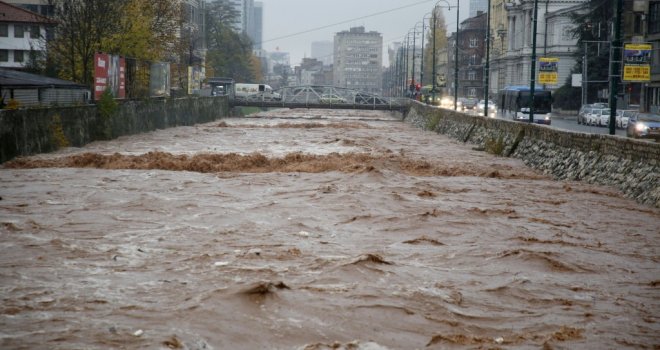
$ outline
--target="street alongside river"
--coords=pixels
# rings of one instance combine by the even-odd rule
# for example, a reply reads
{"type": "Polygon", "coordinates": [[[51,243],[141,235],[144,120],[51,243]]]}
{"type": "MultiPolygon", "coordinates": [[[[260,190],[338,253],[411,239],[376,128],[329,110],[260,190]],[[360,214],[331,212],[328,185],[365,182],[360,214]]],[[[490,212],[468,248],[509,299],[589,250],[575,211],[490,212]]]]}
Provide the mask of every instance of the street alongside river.
{"type": "Polygon", "coordinates": [[[229,118],[206,124],[160,130],[11,161],[0,168],[0,349],[10,349],[480,349],[658,349],[660,345],[660,210],[635,203],[613,188],[552,179],[524,165],[520,160],[492,155],[444,136],[414,128],[394,113],[368,111],[302,110],[267,111],[244,118],[229,118]]]}

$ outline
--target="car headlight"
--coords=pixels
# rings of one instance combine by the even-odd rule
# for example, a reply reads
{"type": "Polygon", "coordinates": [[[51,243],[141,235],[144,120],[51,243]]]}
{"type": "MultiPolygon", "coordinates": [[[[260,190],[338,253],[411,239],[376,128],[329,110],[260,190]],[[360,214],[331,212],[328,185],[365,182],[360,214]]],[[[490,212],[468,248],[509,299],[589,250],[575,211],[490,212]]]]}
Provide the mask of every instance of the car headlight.
{"type": "Polygon", "coordinates": [[[642,132],[646,131],[648,128],[649,127],[645,124],[641,122],[637,122],[639,123],[636,123],[635,127],[637,131],[642,132]]]}

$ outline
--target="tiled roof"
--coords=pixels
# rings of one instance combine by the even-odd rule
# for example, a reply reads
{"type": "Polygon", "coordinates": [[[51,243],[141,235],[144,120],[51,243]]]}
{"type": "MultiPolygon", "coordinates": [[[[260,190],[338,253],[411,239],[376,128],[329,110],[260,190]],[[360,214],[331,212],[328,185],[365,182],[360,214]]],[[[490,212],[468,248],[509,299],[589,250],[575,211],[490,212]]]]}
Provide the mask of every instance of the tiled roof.
{"type": "Polygon", "coordinates": [[[7,2],[0,1],[0,22],[25,23],[34,23],[51,24],[55,24],[56,22],[48,18],[14,5],[6,3],[7,2]]]}

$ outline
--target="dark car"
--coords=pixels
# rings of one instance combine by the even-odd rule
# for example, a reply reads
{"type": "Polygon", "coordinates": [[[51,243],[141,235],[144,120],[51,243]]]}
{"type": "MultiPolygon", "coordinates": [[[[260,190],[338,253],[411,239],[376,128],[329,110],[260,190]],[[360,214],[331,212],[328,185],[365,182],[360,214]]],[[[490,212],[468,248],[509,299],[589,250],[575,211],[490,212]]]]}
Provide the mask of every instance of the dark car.
{"type": "Polygon", "coordinates": [[[660,142],[660,115],[652,113],[636,113],[630,117],[626,130],[627,137],[640,138],[652,138],[660,142]]]}

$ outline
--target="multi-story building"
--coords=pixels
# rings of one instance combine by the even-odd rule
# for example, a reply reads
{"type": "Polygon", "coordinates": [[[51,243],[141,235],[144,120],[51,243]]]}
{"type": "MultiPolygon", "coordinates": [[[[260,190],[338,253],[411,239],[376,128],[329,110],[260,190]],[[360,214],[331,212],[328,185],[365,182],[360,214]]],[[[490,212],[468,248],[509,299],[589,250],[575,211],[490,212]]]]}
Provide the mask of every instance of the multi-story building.
{"type": "Polygon", "coordinates": [[[644,110],[656,113],[660,113],[660,1],[643,1],[647,4],[646,13],[647,25],[646,30],[645,41],[651,43],[653,50],[651,66],[651,81],[643,86],[641,105],[644,110]]]}
{"type": "MultiPolygon", "coordinates": [[[[501,87],[511,85],[530,85],[531,59],[533,44],[532,31],[534,4],[534,0],[515,0],[502,3],[507,15],[506,33],[500,37],[506,40],[506,53],[493,59],[495,69],[491,69],[491,87],[501,87]]],[[[570,19],[570,13],[577,11],[588,0],[549,0],[544,3],[538,5],[538,10],[536,49],[537,58],[544,56],[559,59],[558,70],[558,80],[556,85],[546,85],[545,88],[553,90],[564,84],[575,64],[573,53],[576,49],[576,39],[569,32],[574,26],[570,19]]]]}
{"type": "Polygon", "coordinates": [[[47,29],[57,23],[41,15],[11,4],[0,2],[0,41],[0,67],[5,68],[23,68],[30,64],[32,58],[37,58],[45,53],[45,41],[47,29]]]}
{"type": "Polygon", "coordinates": [[[263,3],[255,0],[252,10],[252,14],[248,23],[247,34],[253,42],[253,50],[262,50],[263,32],[263,16],[264,10],[263,3]]]}
{"type": "Polygon", "coordinates": [[[507,12],[505,8],[505,0],[491,0],[490,15],[491,24],[490,29],[491,44],[490,45],[490,57],[489,78],[490,94],[495,94],[500,90],[504,88],[505,80],[504,78],[506,65],[500,65],[501,60],[506,54],[508,48],[507,39],[507,31],[508,25],[507,12]]]}
{"type": "Polygon", "coordinates": [[[458,97],[466,97],[481,98],[484,93],[484,82],[483,78],[485,58],[485,43],[484,39],[487,31],[486,26],[486,14],[480,11],[477,16],[466,19],[459,25],[458,42],[456,40],[456,32],[452,33],[448,40],[447,65],[448,69],[447,76],[447,82],[450,94],[454,94],[454,89],[458,89],[458,97]],[[457,82],[455,76],[456,68],[458,68],[458,80],[457,82]],[[458,57],[456,57],[456,44],[458,47],[458,57]]]}
{"type": "Polygon", "coordinates": [[[366,32],[364,26],[350,28],[348,31],[343,31],[336,34],[334,38],[334,85],[338,87],[342,87],[354,89],[366,92],[376,93],[380,94],[382,91],[382,48],[383,42],[382,35],[375,31],[366,32]]]}
{"type": "Polygon", "coordinates": [[[312,85],[323,86],[332,85],[332,71],[331,66],[324,65],[323,62],[313,58],[303,58],[301,65],[295,67],[296,81],[296,85],[312,85]]]}
{"type": "Polygon", "coordinates": [[[316,59],[320,61],[325,65],[333,65],[333,57],[334,43],[331,41],[316,41],[311,43],[311,57],[316,59]]]}
{"type": "Polygon", "coordinates": [[[206,43],[206,24],[205,20],[206,16],[206,2],[203,0],[184,0],[182,4],[183,13],[182,14],[182,20],[180,32],[180,39],[183,40],[188,48],[188,53],[184,63],[191,65],[204,66],[207,48],[206,43]]]}

